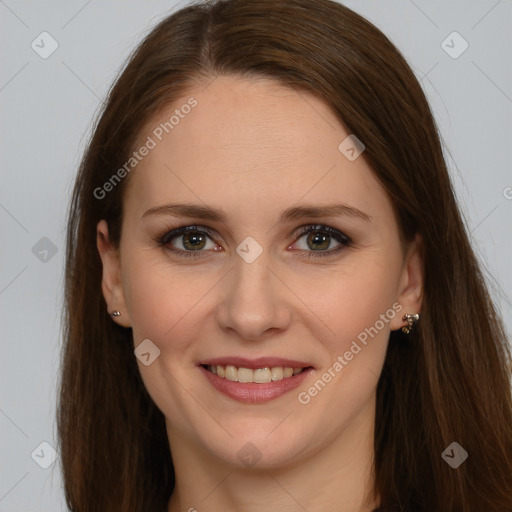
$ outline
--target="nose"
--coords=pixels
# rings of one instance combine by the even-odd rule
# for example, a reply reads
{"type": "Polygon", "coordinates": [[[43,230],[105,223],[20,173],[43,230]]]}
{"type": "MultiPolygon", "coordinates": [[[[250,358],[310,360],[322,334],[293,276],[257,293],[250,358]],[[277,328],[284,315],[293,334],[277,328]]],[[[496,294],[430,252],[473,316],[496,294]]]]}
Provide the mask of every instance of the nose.
{"type": "Polygon", "coordinates": [[[217,310],[217,319],[222,330],[236,332],[239,337],[248,340],[258,340],[285,330],[289,325],[292,317],[290,292],[278,277],[278,271],[270,269],[269,260],[264,251],[253,263],[248,263],[236,254],[233,268],[226,278],[222,293],[222,297],[217,310]]]}

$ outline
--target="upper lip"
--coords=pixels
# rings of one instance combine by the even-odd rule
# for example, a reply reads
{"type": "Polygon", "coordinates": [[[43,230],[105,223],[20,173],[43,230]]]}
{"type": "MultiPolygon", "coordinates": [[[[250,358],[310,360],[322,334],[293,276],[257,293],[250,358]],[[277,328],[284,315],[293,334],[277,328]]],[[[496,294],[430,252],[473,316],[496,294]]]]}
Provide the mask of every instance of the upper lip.
{"type": "Polygon", "coordinates": [[[227,356],[225,357],[220,357],[204,360],[199,363],[199,365],[222,366],[232,365],[233,366],[251,369],[270,367],[282,367],[303,368],[310,367],[310,364],[302,361],[287,359],[276,357],[262,357],[254,359],[250,359],[234,356],[227,356]]]}

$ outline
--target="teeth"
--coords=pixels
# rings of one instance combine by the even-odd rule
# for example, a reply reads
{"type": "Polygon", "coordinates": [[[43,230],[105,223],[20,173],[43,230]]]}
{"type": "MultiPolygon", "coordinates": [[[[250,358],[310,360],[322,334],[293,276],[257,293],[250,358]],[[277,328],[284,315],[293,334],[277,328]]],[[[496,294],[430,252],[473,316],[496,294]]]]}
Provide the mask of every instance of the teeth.
{"type": "Polygon", "coordinates": [[[282,367],[275,367],[271,368],[271,375],[272,381],[282,380],[284,375],[284,372],[282,367]]]}
{"type": "Polygon", "coordinates": [[[255,369],[253,372],[254,375],[253,382],[260,383],[267,383],[272,381],[272,377],[270,368],[266,367],[268,368],[255,369]]]}
{"type": "Polygon", "coordinates": [[[238,371],[238,381],[241,382],[245,383],[254,382],[254,371],[251,369],[243,368],[239,368],[238,371]]]}
{"type": "Polygon", "coordinates": [[[225,378],[231,381],[237,381],[238,379],[238,372],[236,367],[235,366],[227,365],[226,368],[225,374],[225,378]]]}
{"type": "Polygon", "coordinates": [[[302,372],[304,368],[280,367],[268,367],[253,369],[244,368],[242,367],[238,368],[232,365],[223,366],[219,365],[213,366],[209,365],[207,368],[210,372],[228,380],[236,382],[236,381],[244,383],[268,383],[272,381],[278,381],[284,378],[289,378],[302,372]]]}

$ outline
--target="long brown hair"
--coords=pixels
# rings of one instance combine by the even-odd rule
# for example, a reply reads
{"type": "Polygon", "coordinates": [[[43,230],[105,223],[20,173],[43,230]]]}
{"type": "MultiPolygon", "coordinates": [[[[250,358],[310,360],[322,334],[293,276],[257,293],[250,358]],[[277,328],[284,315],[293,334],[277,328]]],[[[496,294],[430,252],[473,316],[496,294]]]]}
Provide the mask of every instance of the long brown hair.
{"type": "Polygon", "coordinates": [[[67,236],[66,285],[62,366],[58,412],[58,431],[67,505],[75,512],[165,511],[174,486],[174,472],[163,416],[146,391],[134,357],[132,332],[111,321],[101,290],[101,262],[96,246],[96,224],[106,218],[112,243],[119,244],[122,215],[122,199],[129,175],[100,200],[94,194],[129,158],[142,129],[154,113],[183,96],[193,83],[223,74],[250,77],[263,76],[324,99],[347,129],[367,145],[363,156],[391,198],[404,240],[410,240],[419,232],[424,242],[424,285],[422,317],[417,329],[407,338],[399,331],[392,332],[383,370],[378,383],[375,434],[375,477],[382,510],[422,511],[501,512],[512,509],[512,427],[511,354],[502,323],[492,303],[455,200],[435,122],[422,89],[402,55],[375,26],[346,7],[330,0],[228,0],[191,5],[163,19],[135,50],[111,90],[98,119],[78,173],[70,206],[67,236]],[[440,455],[454,441],[468,451],[468,459],[454,470],[440,455]]]}

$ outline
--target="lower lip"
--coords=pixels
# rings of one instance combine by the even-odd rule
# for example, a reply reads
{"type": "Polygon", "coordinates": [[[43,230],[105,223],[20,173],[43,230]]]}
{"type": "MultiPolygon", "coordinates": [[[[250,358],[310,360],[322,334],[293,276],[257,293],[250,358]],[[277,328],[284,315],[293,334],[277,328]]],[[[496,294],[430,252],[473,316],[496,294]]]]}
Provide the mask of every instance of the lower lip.
{"type": "Polygon", "coordinates": [[[272,381],[268,383],[243,383],[229,380],[212,373],[200,365],[199,368],[214,388],[229,397],[235,400],[246,403],[263,403],[277,398],[298,387],[307,377],[313,369],[309,368],[291,377],[276,381],[272,381]]]}

